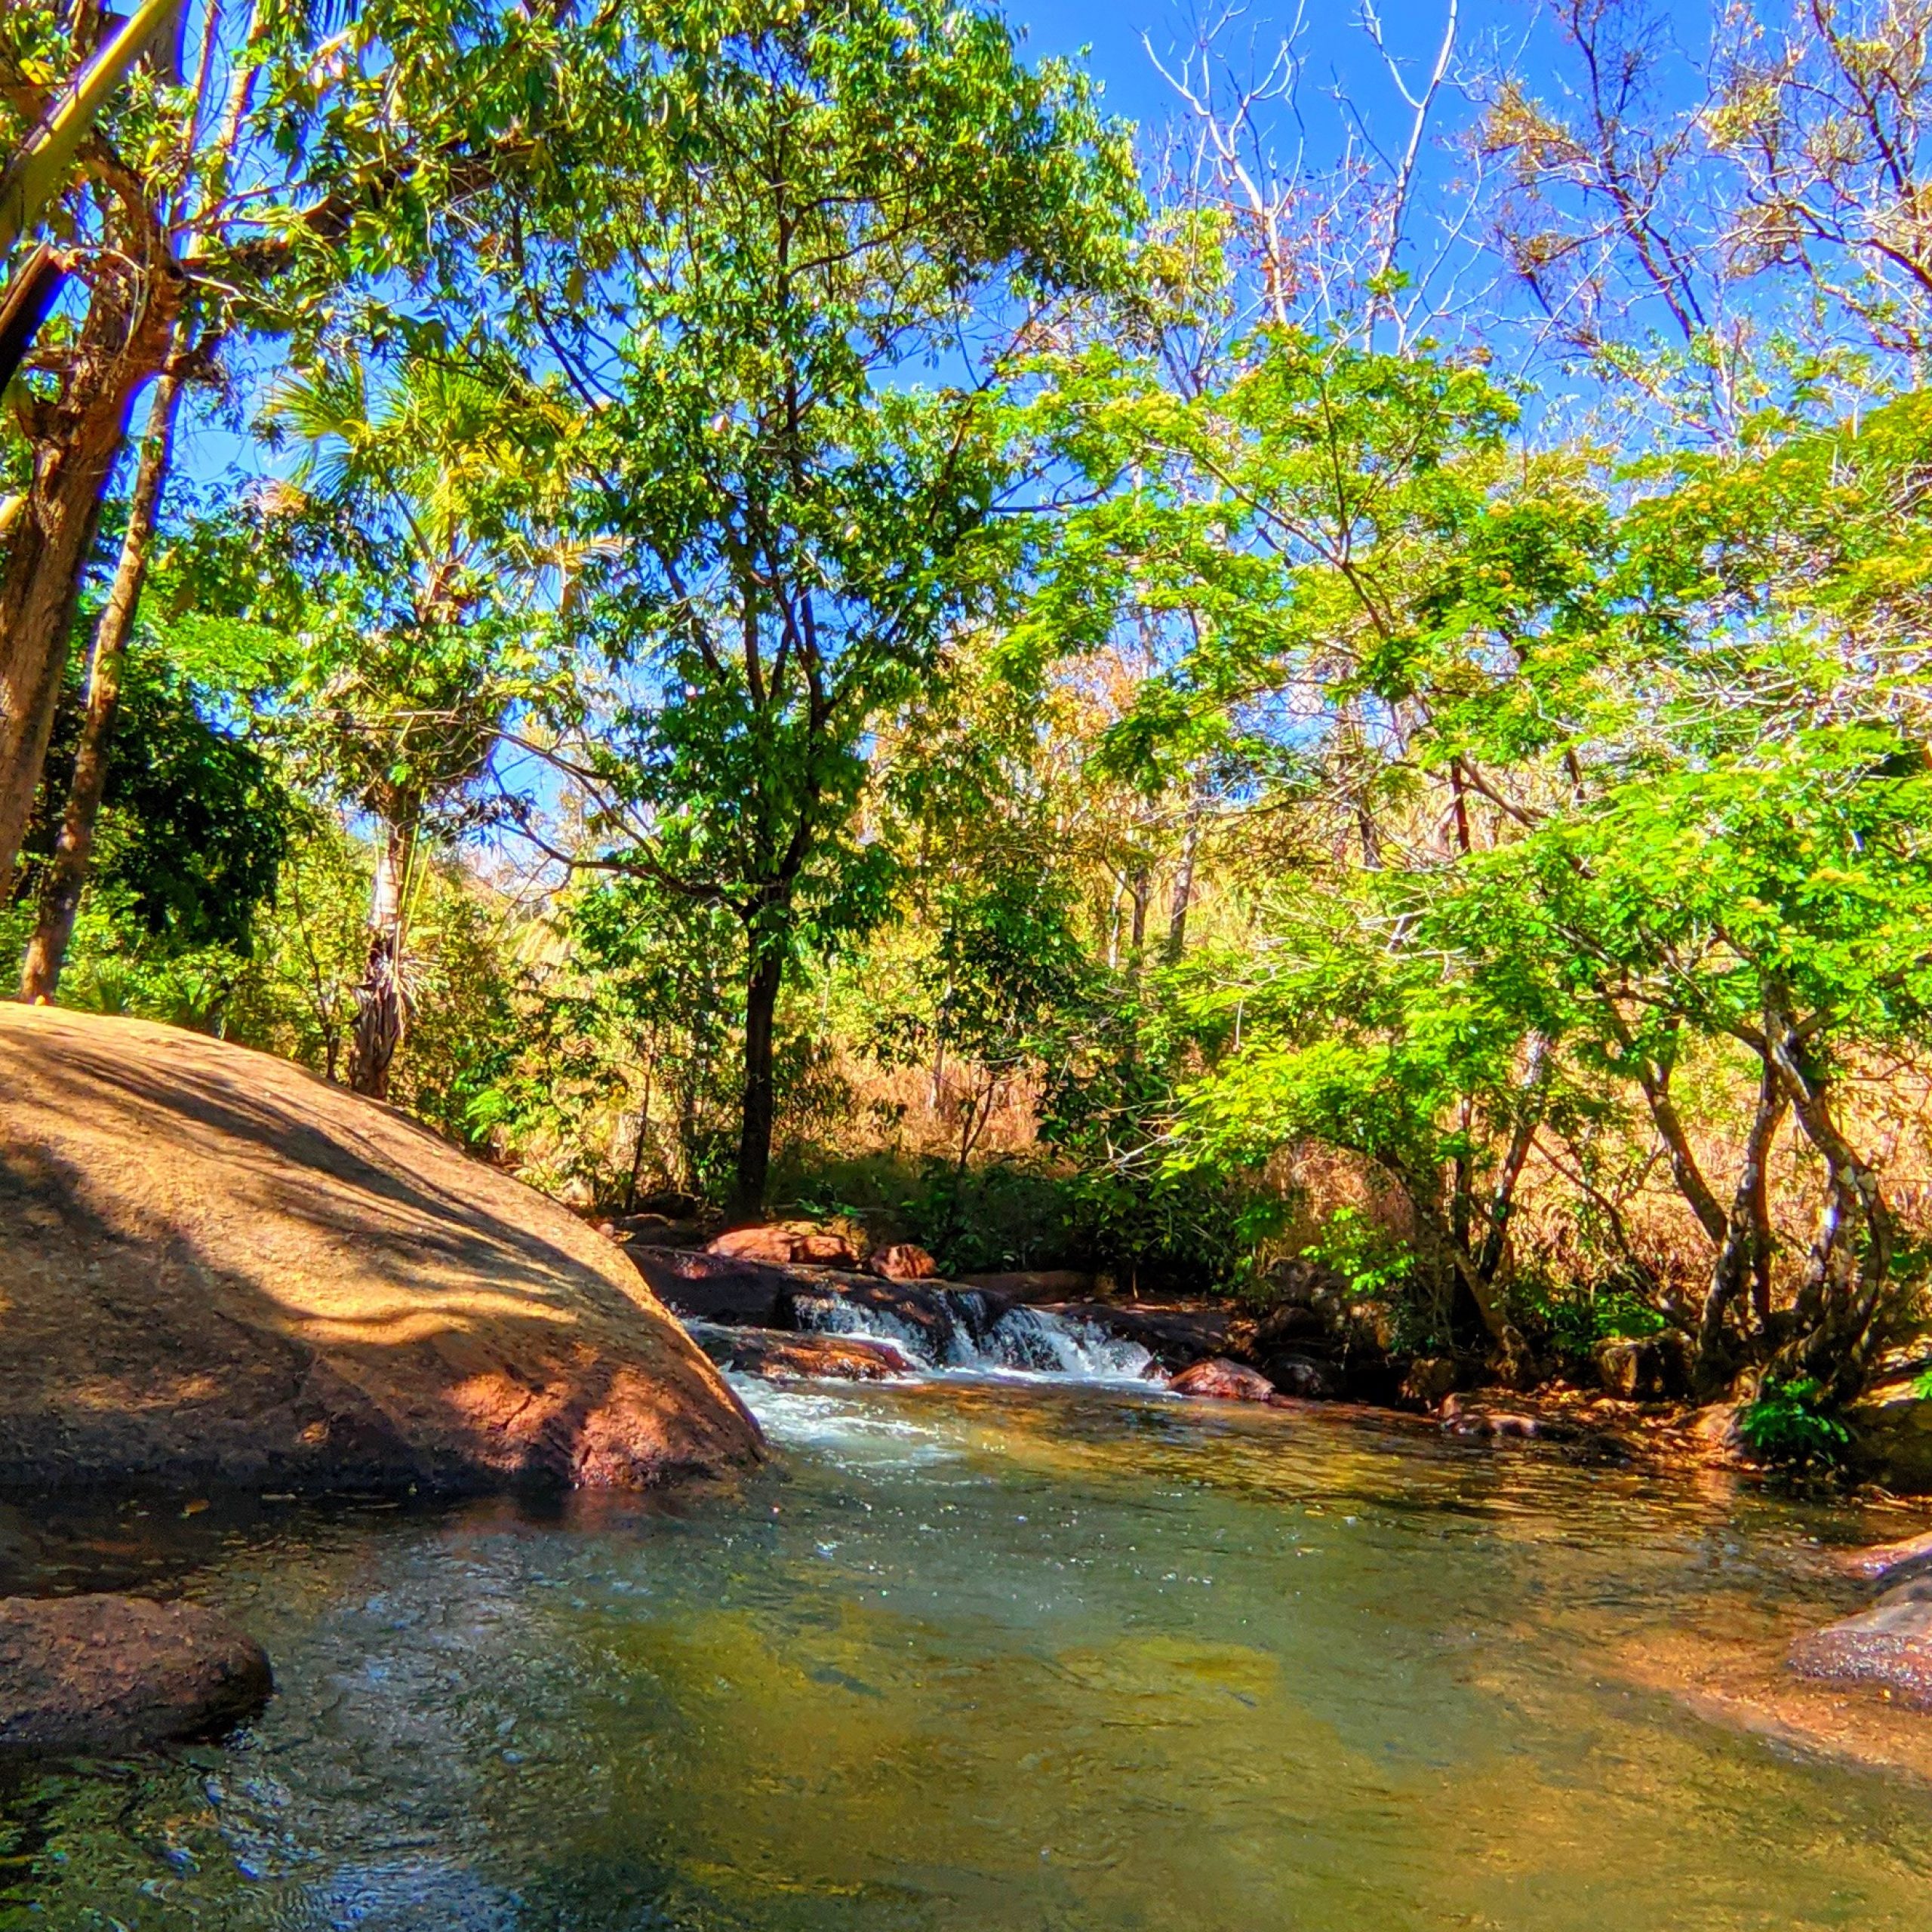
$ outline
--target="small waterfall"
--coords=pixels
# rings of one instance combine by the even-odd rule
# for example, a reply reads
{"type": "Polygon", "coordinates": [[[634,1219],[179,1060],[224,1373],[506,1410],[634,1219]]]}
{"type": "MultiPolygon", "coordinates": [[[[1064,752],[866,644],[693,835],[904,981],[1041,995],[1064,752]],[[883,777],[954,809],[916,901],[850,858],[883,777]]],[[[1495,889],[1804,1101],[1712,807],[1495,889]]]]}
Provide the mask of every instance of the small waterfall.
{"type": "Polygon", "coordinates": [[[902,1294],[897,1309],[885,1294],[799,1294],[792,1297],[795,1316],[801,1328],[886,1341],[924,1367],[980,1371],[1008,1371],[1094,1381],[1134,1381],[1158,1378],[1152,1355],[1140,1344],[1109,1334],[1096,1322],[1067,1318],[1032,1306],[993,1302],[977,1291],[924,1287],[902,1294]]]}

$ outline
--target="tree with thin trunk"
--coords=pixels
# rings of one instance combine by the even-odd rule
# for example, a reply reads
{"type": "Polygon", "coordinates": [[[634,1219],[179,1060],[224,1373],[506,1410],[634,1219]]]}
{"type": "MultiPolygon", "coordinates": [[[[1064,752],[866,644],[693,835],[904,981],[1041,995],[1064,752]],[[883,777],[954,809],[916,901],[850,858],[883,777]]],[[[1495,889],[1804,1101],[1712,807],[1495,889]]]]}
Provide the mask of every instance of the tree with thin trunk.
{"type": "Polygon", "coordinates": [[[439,363],[413,360],[379,386],[352,354],[290,376],[273,392],[266,421],[271,432],[297,436],[304,457],[293,484],[272,492],[269,527],[301,556],[316,588],[315,608],[281,729],[313,763],[321,780],[372,821],[374,854],[365,967],[349,1048],[348,1082],[358,1093],[385,1100],[411,1018],[408,915],[424,852],[485,768],[516,687],[511,664],[526,662],[533,616],[522,595],[537,565],[521,519],[530,471],[521,448],[506,435],[502,396],[484,382],[439,363]]]}
{"type": "Polygon", "coordinates": [[[996,14],[925,0],[852,0],[786,10],[731,0],[720,8],[620,4],[611,14],[638,51],[593,78],[581,96],[587,124],[600,130],[595,164],[561,205],[525,210],[515,315],[580,401],[578,534],[609,546],[579,611],[583,641],[614,669],[605,712],[562,752],[570,780],[589,801],[592,851],[564,855],[648,875],[666,891],[731,910],[741,930],[744,1055],[736,1196],[747,1212],[765,1196],[775,1113],[774,1047],[785,974],[798,948],[863,928],[883,910],[884,855],[854,835],[876,723],[941,671],[949,640],[1024,567],[1026,490],[1041,470],[1009,408],[1008,358],[1062,292],[1108,273],[1133,195],[1124,150],[1077,75],[1054,63],[1029,72],[996,14]],[[589,317],[581,298],[587,250],[601,264],[604,313],[589,317]],[[957,380],[928,380],[924,368],[946,357],[959,362],[957,380]]]}
{"type": "Polygon", "coordinates": [[[89,658],[85,704],[78,755],[53,855],[42,881],[36,920],[23,968],[20,998],[29,1004],[51,1001],[57,989],[89,869],[99,813],[106,790],[112,736],[119,703],[123,663],[138,611],[171,455],[183,379],[171,370],[157,383],[115,575],[94,632],[89,658]]]}

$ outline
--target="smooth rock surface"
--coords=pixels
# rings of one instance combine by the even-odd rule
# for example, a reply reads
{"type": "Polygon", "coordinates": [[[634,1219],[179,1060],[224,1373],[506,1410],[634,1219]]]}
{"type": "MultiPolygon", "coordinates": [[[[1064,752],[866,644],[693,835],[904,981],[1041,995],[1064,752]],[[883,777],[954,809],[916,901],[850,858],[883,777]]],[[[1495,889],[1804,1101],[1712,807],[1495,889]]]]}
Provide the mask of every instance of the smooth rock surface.
{"type": "Polygon", "coordinates": [[[63,1752],[112,1750],[217,1734],[258,1712],[272,1692],[269,1660],[254,1640],[217,1615],[198,1606],[97,1594],[54,1599],[0,1598],[0,1746],[63,1752]]]}
{"type": "Polygon", "coordinates": [[[898,1348],[871,1338],[699,1323],[692,1324],[693,1337],[718,1364],[764,1379],[821,1378],[857,1381],[882,1380],[913,1372],[914,1364],[898,1348]]]}
{"type": "Polygon", "coordinates": [[[1884,1688],[1897,1700],[1932,1709],[1932,1596],[1908,1588],[1893,1592],[1873,1609],[1796,1638],[1787,1654],[1790,1668],[1801,1676],[1838,1682],[1866,1684],[1884,1688]]]}
{"type": "Polygon", "coordinates": [[[1168,1385],[1173,1392],[1192,1397],[1238,1401],[1269,1402],[1277,1395],[1273,1385],[1257,1371],[1220,1357],[1199,1361],[1173,1377],[1168,1385]]]}
{"type": "Polygon", "coordinates": [[[759,1453],[756,1425],[614,1245],[537,1192],[457,1150],[414,1121],[269,1056],[157,1024],[0,1003],[0,1481],[27,1486],[129,1479],[285,1489],[479,1491],[525,1482],[640,1487],[746,1463],[759,1453]]]}
{"type": "Polygon", "coordinates": [[[1229,1345],[1231,1315],[1226,1308],[1164,1307],[1089,1300],[1047,1304],[1044,1310],[1068,1320],[1088,1322],[1109,1334],[1144,1346],[1164,1370],[1174,1371],[1222,1355],[1229,1345]]]}
{"type": "Polygon", "coordinates": [[[706,1253],[742,1260],[780,1265],[797,1264],[855,1269],[860,1257],[844,1236],[813,1229],[774,1226],[756,1226],[728,1231],[706,1244],[706,1253]]]}

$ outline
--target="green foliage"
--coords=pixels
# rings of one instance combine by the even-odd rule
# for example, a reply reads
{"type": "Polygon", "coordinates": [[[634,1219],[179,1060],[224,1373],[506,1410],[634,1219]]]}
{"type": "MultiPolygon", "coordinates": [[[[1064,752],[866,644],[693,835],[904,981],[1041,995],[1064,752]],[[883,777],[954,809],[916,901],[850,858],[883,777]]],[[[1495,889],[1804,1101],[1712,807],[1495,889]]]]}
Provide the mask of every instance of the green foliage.
{"type": "Polygon", "coordinates": [[[1850,1438],[1848,1428],[1833,1411],[1823,1386],[1812,1377],[1801,1377],[1786,1380],[1767,1378],[1756,1398],[1740,1411],[1738,1424],[1742,1437],[1753,1454],[1769,1463],[1795,1467],[1838,1462],[1850,1438]]]}
{"type": "MultiPolygon", "coordinates": [[[[280,868],[303,812],[283,777],[260,749],[211,719],[210,697],[165,663],[143,653],[132,657],[124,676],[94,870],[97,891],[113,900],[127,946],[152,962],[212,947],[245,957],[260,909],[273,902],[280,868]]],[[[78,684],[70,686],[57,714],[39,808],[29,826],[17,897],[31,898],[58,829],[57,815],[69,785],[85,703],[78,684]]]]}

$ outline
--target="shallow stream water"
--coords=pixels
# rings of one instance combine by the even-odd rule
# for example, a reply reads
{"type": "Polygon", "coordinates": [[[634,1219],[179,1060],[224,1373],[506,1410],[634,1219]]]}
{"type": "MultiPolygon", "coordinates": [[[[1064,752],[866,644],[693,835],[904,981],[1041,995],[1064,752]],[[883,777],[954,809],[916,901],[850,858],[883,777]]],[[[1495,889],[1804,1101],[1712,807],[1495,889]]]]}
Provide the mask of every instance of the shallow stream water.
{"type": "Polygon", "coordinates": [[[176,1591],[231,1611],[268,1646],[280,1688],[263,1718],[227,1743],[122,1764],[0,1769],[0,1927],[737,1932],[1389,1932],[1469,1926],[1537,1932],[1924,1926],[1932,1902],[1932,1790],[1707,1724],[1632,1665],[1658,1644],[1836,1612],[1856,1595],[1829,1577],[1820,1544],[1910,1526],[1772,1500],[1719,1480],[1678,1486],[1569,1461],[1540,1444],[1475,1447],[1337,1414],[1244,1411],[1064,1383],[940,1380],[918,1386],[750,1391],[780,1456],[743,1490],[657,1506],[580,1497],[556,1509],[316,1509],[269,1502],[125,1505],[15,1539],[8,1587],[176,1591]]]}

